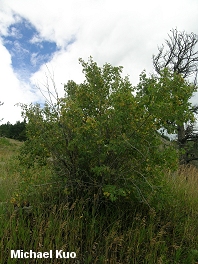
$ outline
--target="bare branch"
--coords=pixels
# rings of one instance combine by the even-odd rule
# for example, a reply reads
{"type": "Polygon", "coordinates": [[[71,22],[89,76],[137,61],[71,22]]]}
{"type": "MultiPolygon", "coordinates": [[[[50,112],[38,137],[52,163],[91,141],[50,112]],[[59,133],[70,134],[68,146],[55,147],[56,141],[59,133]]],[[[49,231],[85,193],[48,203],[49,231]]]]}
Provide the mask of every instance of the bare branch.
{"type": "Polygon", "coordinates": [[[198,50],[194,50],[198,42],[198,37],[195,33],[188,34],[184,31],[180,33],[177,29],[173,29],[169,35],[168,33],[168,38],[165,42],[166,46],[166,51],[164,45],[158,49],[158,53],[155,57],[153,54],[153,64],[155,70],[159,75],[164,68],[169,68],[173,72],[180,74],[185,78],[194,75],[195,77],[195,81],[197,80],[198,58],[198,50]]]}

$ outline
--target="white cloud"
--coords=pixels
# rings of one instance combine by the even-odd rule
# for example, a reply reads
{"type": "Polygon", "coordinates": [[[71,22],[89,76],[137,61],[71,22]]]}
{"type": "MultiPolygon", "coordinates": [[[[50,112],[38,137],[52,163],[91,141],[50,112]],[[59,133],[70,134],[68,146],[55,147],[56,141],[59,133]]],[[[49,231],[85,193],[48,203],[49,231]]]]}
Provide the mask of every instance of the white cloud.
{"type": "Polygon", "coordinates": [[[32,88],[27,84],[19,80],[16,75],[13,71],[11,65],[11,56],[4,46],[2,44],[0,40],[0,57],[2,62],[4,63],[0,63],[0,70],[1,74],[0,83],[0,102],[4,102],[4,106],[0,106],[0,118],[2,117],[4,118],[3,122],[14,122],[17,120],[21,119],[21,109],[18,107],[14,106],[15,104],[20,103],[29,103],[32,101],[38,100],[39,97],[38,97],[37,93],[33,93],[32,88]]]}
{"type": "Polygon", "coordinates": [[[37,65],[37,59],[38,53],[32,53],[31,56],[31,60],[30,58],[31,63],[33,66],[37,65]]]}
{"type": "MultiPolygon", "coordinates": [[[[60,48],[54,55],[48,65],[51,70],[55,75],[55,79],[60,95],[63,95],[63,85],[68,79],[72,79],[80,83],[83,79],[82,70],[77,58],[82,57],[85,61],[91,55],[101,65],[106,62],[111,63],[116,66],[120,65],[124,66],[124,74],[129,74],[133,84],[137,83],[141,72],[144,68],[148,72],[152,72],[152,55],[157,53],[157,46],[162,44],[167,37],[169,30],[176,27],[180,30],[185,30],[190,33],[191,32],[198,33],[197,16],[198,4],[197,0],[189,0],[188,3],[183,0],[168,0],[164,2],[153,0],[149,1],[143,0],[136,1],[128,0],[119,1],[107,0],[74,0],[70,1],[58,0],[50,0],[46,2],[45,0],[1,0],[0,7],[0,30],[5,34],[9,25],[20,16],[26,18],[35,26],[39,33],[32,38],[33,43],[41,42],[44,40],[55,41],[60,48]]],[[[6,49],[1,47],[2,56],[4,65],[2,70],[7,71],[7,75],[11,83],[16,86],[17,94],[21,94],[24,88],[26,92],[25,100],[30,101],[43,99],[37,90],[35,98],[32,91],[27,92],[30,88],[29,84],[22,83],[13,72],[11,62],[5,67],[6,59],[9,55],[6,49]]],[[[31,76],[30,84],[38,83],[41,87],[46,81],[45,74],[49,74],[44,64],[36,73],[31,76]]],[[[32,54],[32,62],[37,63],[37,54],[32,54]]],[[[14,88],[9,88],[12,86],[6,86],[10,95],[14,88]]]]}
{"type": "Polygon", "coordinates": [[[9,33],[9,35],[18,39],[22,37],[22,34],[20,34],[19,30],[14,27],[12,27],[9,33]]]}
{"type": "Polygon", "coordinates": [[[35,44],[33,43],[38,43],[42,42],[42,40],[39,35],[34,35],[32,39],[31,38],[30,43],[35,44]]]}

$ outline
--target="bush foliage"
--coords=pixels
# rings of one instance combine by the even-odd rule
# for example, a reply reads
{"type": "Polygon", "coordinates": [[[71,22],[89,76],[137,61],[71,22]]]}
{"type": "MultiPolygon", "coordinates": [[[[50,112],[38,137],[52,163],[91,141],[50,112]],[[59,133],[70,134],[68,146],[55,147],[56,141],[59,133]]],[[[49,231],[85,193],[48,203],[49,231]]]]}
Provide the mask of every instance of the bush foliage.
{"type": "Polygon", "coordinates": [[[138,87],[133,87],[128,77],[122,77],[122,67],[114,67],[107,63],[100,68],[90,56],[88,62],[80,60],[86,80],[80,84],[70,81],[64,86],[65,96],[52,103],[46,103],[42,109],[39,105],[23,105],[23,115],[27,120],[27,140],[21,153],[21,160],[29,166],[36,165],[34,163],[45,164],[49,158],[53,161],[53,167],[55,174],[62,182],[66,193],[70,194],[75,192],[83,194],[87,193],[108,198],[113,201],[122,196],[127,198],[132,197],[141,201],[148,201],[162,183],[162,176],[165,169],[175,169],[177,162],[177,152],[171,144],[163,147],[161,138],[157,132],[160,127],[170,124],[169,129],[173,133],[174,122],[184,122],[193,117],[188,113],[189,104],[185,103],[192,93],[191,87],[181,78],[165,70],[159,78],[155,77],[147,78],[144,72],[141,76],[138,87]],[[175,103],[178,97],[178,78],[182,85],[182,102],[175,103]],[[173,123],[164,121],[171,118],[175,119],[173,123]],[[170,88],[176,85],[175,90],[170,88]]]}

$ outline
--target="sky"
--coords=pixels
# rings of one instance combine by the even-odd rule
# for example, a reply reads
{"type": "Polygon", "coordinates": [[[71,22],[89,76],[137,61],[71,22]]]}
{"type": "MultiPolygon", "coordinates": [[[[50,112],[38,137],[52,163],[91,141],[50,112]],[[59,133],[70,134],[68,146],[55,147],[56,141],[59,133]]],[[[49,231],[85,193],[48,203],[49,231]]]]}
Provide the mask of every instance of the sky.
{"type": "MultiPolygon", "coordinates": [[[[148,74],[153,72],[152,55],[158,53],[158,47],[165,42],[171,29],[176,28],[180,31],[198,34],[198,0],[168,0],[164,1],[150,0],[124,0],[120,1],[110,0],[74,0],[70,1],[62,0],[0,0],[0,101],[5,103],[0,108],[0,119],[3,118],[2,124],[8,122],[14,123],[21,119],[21,109],[18,104],[44,103],[46,86],[54,93],[52,79],[60,97],[64,94],[63,85],[69,80],[73,80],[78,83],[83,82],[84,78],[81,65],[79,63],[79,57],[86,61],[91,55],[100,67],[105,63],[110,63],[114,66],[123,66],[123,76],[128,75],[133,85],[138,83],[140,74],[144,69],[148,74]]],[[[198,97],[194,96],[193,101],[198,101],[198,97]]]]}

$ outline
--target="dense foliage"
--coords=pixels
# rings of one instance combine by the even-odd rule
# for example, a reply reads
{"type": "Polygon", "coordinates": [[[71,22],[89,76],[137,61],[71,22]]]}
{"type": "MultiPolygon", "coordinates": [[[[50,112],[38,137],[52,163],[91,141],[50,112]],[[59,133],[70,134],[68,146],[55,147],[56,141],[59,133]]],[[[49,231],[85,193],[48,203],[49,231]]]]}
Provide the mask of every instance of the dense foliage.
{"type": "Polygon", "coordinates": [[[163,71],[161,71],[160,77],[154,76],[148,78],[144,71],[140,77],[140,82],[137,87],[137,94],[136,99],[147,108],[145,110],[154,118],[153,123],[155,123],[157,129],[164,128],[170,133],[177,133],[178,125],[181,125],[185,122],[194,122],[195,120],[194,114],[191,110],[192,108],[192,104],[189,100],[192,96],[195,91],[195,86],[187,81],[180,75],[176,73],[172,73],[165,68],[163,71]]]}
{"type": "MultiPolygon", "coordinates": [[[[188,108],[189,104],[189,100],[192,95],[192,92],[188,92],[189,98],[186,94],[186,89],[187,87],[194,92],[198,91],[197,90],[198,58],[198,52],[197,48],[198,40],[198,35],[191,33],[189,34],[184,31],[178,31],[176,27],[176,29],[172,29],[168,35],[168,39],[166,39],[164,44],[160,47],[158,47],[158,54],[153,56],[153,65],[155,70],[158,75],[162,75],[164,73],[164,69],[168,69],[169,72],[173,75],[176,82],[171,86],[173,87],[168,87],[168,94],[173,90],[173,95],[175,99],[174,105],[180,104],[180,108],[181,110],[178,117],[176,123],[171,115],[171,120],[167,120],[173,123],[175,128],[175,132],[177,135],[177,144],[180,151],[180,156],[179,158],[180,164],[187,164],[198,159],[196,151],[195,152],[197,141],[197,134],[195,131],[195,123],[193,119],[193,115],[197,115],[198,111],[198,105],[194,105],[190,108],[188,108]],[[181,117],[179,121],[178,118],[184,114],[184,108],[191,109],[191,115],[190,122],[185,122],[181,117]],[[187,83],[189,76],[192,83],[191,85],[187,83]],[[195,144],[191,144],[193,140],[195,144]]],[[[187,111],[188,116],[190,111],[187,111]]]]}
{"type": "Polygon", "coordinates": [[[15,139],[21,141],[25,141],[26,139],[26,123],[25,121],[19,122],[21,121],[18,121],[14,124],[10,124],[12,123],[8,122],[5,124],[0,125],[0,135],[1,137],[5,137],[15,139]]]}
{"type": "Polygon", "coordinates": [[[128,77],[122,77],[122,67],[114,67],[107,63],[103,67],[99,67],[91,57],[87,63],[80,59],[86,79],[81,85],[70,80],[65,86],[65,98],[60,98],[53,104],[46,104],[43,109],[38,105],[23,106],[23,116],[28,119],[27,130],[27,140],[22,152],[22,160],[29,166],[38,163],[44,164],[49,156],[53,161],[54,170],[66,187],[65,191],[69,193],[73,190],[95,194],[107,196],[113,201],[120,196],[132,196],[142,200],[149,199],[150,194],[161,184],[161,176],[166,168],[173,169],[177,163],[177,152],[170,144],[164,147],[157,130],[164,125],[170,132],[174,132],[174,122],[182,122],[193,118],[188,110],[190,106],[188,100],[192,93],[191,86],[185,82],[179,75],[170,74],[166,69],[160,77],[146,77],[145,73],[141,74],[140,83],[136,88],[132,86],[128,77]],[[177,98],[180,86],[182,90],[182,100],[177,98]],[[133,95],[137,89],[137,96],[133,95]]]}

